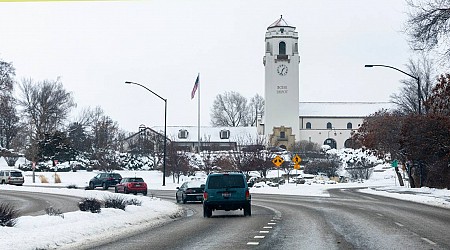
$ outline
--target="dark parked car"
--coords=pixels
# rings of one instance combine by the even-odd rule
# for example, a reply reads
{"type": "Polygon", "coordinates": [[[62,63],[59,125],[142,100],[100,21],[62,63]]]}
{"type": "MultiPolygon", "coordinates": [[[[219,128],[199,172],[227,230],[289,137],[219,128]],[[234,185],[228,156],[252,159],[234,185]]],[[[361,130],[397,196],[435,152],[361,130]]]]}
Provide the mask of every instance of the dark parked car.
{"type": "Polygon", "coordinates": [[[117,173],[100,173],[97,175],[89,181],[89,189],[94,189],[97,187],[101,187],[106,190],[107,189],[111,186],[114,186],[119,183],[122,179],[121,175],[117,173]]]}
{"type": "Polygon", "coordinates": [[[223,210],[227,211],[240,209],[244,211],[244,216],[251,216],[251,196],[247,184],[245,174],[238,172],[227,172],[225,173],[215,173],[208,175],[206,182],[204,193],[203,211],[204,217],[211,217],[214,210],[223,210]]]}
{"type": "Polygon", "coordinates": [[[147,194],[147,185],[144,181],[143,178],[137,177],[126,177],[122,179],[120,183],[115,186],[115,192],[118,193],[126,193],[124,194],[132,193],[136,194],[138,193],[142,193],[145,197],[147,194]]]}
{"type": "Polygon", "coordinates": [[[185,203],[188,201],[203,201],[203,193],[205,185],[205,183],[200,181],[194,181],[189,181],[182,184],[181,187],[177,187],[176,198],[177,203],[181,202],[185,203]]]}

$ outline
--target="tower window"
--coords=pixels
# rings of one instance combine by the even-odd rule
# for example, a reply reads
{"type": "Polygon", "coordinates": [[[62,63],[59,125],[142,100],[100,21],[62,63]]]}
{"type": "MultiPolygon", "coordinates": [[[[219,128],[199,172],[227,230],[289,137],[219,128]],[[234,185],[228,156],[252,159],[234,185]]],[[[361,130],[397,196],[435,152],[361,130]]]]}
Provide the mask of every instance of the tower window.
{"type": "Polygon", "coordinates": [[[282,41],[282,42],[279,43],[279,55],[286,55],[286,43],[282,41]]]}
{"type": "Polygon", "coordinates": [[[228,130],[221,130],[220,133],[220,139],[229,139],[230,135],[230,131],[228,130]]]}
{"type": "Polygon", "coordinates": [[[311,124],[312,123],[308,122],[306,124],[306,129],[311,129],[311,124]]]}
{"type": "Polygon", "coordinates": [[[295,43],[294,46],[294,53],[298,53],[298,43],[295,43]]]}
{"type": "Polygon", "coordinates": [[[285,137],[285,133],[286,132],[282,131],[280,133],[280,138],[285,138],[286,136],[285,137]]]}
{"type": "Polygon", "coordinates": [[[332,123],[328,122],[326,126],[328,130],[329,129],[332,129],[332,123]]]}
{"type": "Polygon", "coordinates": [[[350,123],[347,123],[347,129],[352,129],[352,123],[348,122],[350,123]]]}

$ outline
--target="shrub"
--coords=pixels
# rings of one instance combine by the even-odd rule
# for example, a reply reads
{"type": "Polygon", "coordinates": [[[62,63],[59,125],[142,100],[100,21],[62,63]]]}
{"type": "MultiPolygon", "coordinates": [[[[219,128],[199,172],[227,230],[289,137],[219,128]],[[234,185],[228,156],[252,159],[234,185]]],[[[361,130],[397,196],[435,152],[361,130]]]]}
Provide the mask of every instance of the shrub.
{"type": "Polygon", "coordinates": [[[56,173],[55,174],[54,178],[55,176],[55,183],[61,183],[61,179],[59,175],[56,173]]]}
{"type": "Polygon", "coordinates": [[[98,200],[94,198],[83,198],[79,203],[78,205],[80,210],[83,211],[90,211],[93,213],[100,213],[101,209],[101,201],[98,200]]]}
{"type": "Polygon", "coordinates": [[[43,175],[39,175],[40,182],[43,183],[48,183],[48,179],[43,175]]]}
{"type": "Polygon", "coordinates": [[[58,209],[51,207],[49,207],[45,209],[46,214],[52,216],[59,216],[63,218],[64,218],[64,216],[61,210],[59,209],[58,209]]]}
{"type": "Polygon", "coordinates": [[[139,200],[135,198],[131,199],[129,199],[126,201],[127,205],[131,205],[140,206],[142,205],[142,202],[139,200]]]}
{"type": "Polygon", "coordinates": [[[18,217],[18,210],[15,209],[12,205],[5,203],[0,203],[0,226],[12,227],[14,226],[16,222],[16,218],[18,217]]]}
{"type": "Polygon", "coordinates": [[[77,185],[73,184],[71,184],[66,187],[69,189],[77,189],[78,188],[77,185]]]}
{"type": "Polygon", "coordinates": [[[111,195],[109,196],[104,198],[105,204],[105,208],[113,208],[125,210],[125,208],[128,204],[129,200],[124,197],[125,196],[119,195],[111,195]]]}

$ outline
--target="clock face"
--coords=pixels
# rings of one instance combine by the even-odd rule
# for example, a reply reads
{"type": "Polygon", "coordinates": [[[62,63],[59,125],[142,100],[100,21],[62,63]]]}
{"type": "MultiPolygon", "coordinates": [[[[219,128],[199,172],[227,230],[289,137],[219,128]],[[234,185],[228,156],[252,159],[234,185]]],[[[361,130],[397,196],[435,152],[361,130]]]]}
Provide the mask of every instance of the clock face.
{"type": "Polygon", "coordinates": [[[277,68],[277,73],[282,76],[286,75],[288,71],[288,67],[286,65],[282,64],[280,64],[277,68]]]}

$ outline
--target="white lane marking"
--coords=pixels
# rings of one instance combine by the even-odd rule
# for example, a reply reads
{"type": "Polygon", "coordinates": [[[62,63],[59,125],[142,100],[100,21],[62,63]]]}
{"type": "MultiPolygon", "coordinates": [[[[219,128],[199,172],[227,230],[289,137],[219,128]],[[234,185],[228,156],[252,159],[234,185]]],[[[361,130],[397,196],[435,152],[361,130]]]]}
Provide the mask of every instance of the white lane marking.
{"type": "Polygon", "coordinates": [[[268,226],[266,226],[262,228],[266,229],[272,229],[274,227],[268,226]]]}
{"type": "Polygon", "coordinates": [[[268,223],[268,225],[276,225],[276,223],[268,223]]]}
{"type": "Polygon", "coordinates": [[[259,242],[247,242],[247,245],[259,245],[259,242]]]}
{"type": "Polygon", "coordinates": [[[432,245],[436,245],[436,243],[426,238],[422,237],[421,239],[427,242],[432,245]]]}
{"type": "Polygon", "coordinates": [[[263,239],[266,237],[264,236],[260,235],[262,236],[254,236],[255,239],[263,239]]]}
{"type": "Polygon", "coordinates": [[[376,214],[380,217],[384,217],[384,215],[382,214],[378,213],[376,214]]]}
{"type": "Polygon", "coordinates": [[[396,222],[394,222],[395,224],[401,227],[405,226],[404,225],[400,223],[396,222]]]}
{"type": "Polygon", "coordinates": [[[270,232],[268,231],[259,231],[259,233],[264,234],[266,234],[270,232]]]}

